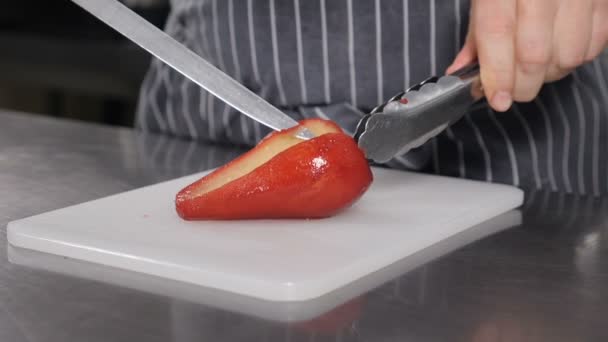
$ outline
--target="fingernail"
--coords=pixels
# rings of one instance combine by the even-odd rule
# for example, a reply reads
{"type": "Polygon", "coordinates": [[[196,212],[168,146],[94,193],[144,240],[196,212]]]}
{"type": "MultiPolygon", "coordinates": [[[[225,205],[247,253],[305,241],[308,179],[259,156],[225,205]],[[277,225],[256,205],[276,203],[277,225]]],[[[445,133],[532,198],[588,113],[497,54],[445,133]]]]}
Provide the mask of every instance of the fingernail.
{"type": "Polygon", "coordinates": [[[508,92],[504,91],[499,91],[494,95],[492,99],[492,103],[494,107],[497,111],[503,112],[508,110],[511,106],[512,104],[512,100],[511,96],[508,92]]]}

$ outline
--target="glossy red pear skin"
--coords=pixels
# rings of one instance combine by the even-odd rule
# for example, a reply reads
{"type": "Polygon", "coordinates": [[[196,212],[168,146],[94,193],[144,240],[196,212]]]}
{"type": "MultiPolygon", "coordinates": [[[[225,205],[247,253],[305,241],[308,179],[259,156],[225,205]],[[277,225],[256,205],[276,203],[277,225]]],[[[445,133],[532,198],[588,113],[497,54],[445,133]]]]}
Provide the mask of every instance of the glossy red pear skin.
{"type": "MultiPolygon", "coordinates": [[[[209,192],[196,196],[191,195],[194,190],[215,177],[220,177],[224,170],[238,165],[239,158],[180,191],[176,198],[176,208],[179,215],[186,220],[214,219],[219,220],[293,218],[321,218],[331,216],[345,208],[349,207],[365,193],[372,181],[372,174],[365,156],[351,137],[341,133],[328,133],[297,144],[284,150],[251,172],[209,192]]],[[[272,139],[280,139],[281,134],[293,134],[292,130],[271,134],[249,153],[253,153],[266,144],[272,143],[272,139]]],[[[340,129],[334,124],[331,130],[336,131],[340,129]]]]}

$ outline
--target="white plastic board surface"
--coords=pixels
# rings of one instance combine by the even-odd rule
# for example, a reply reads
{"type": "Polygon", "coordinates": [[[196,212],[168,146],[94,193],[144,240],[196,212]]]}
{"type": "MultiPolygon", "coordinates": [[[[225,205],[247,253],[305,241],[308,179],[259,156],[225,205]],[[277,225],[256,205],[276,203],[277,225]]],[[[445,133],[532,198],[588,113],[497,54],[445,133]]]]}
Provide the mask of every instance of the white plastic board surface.
{"type": "Polygon", "coordinates": [[[8,241],[15,246],[120,268],[273,301],[300,301],[312,299],[339,288],[475,225],[519,206],[523,203],[523,191],[512,187],[451,178],[374,168],[375,179],[370,189],[358,203],[335,217],[318,220],[285,220],[209,221],[188,222],[180,219],[174,211],[174,195],[184,186],[201,177],[201,173],[8,223],[8,241]]]}

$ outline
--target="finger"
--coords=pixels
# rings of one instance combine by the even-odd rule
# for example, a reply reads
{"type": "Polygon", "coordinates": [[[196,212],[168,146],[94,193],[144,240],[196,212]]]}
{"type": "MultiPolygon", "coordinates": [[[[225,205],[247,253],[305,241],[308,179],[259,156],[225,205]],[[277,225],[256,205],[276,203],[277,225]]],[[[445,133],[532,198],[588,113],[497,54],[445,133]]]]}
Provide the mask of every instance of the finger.
{"type": "Polygon", "coordinates": [[[527,102],[533,100],[540,90],[545,78],[545,74],[552,56],[553,25],[557,11],[557,2],[554,0],[519,0],[517,4],[516,53],[516,66],[515,85],[513,91],[513,97],[515,101],[527,102]]]}
{"type": "Polygon", "coordinates": [[[493,108],[498,111],[507,111],[512,104],[512,92],[514,83],[515,65],[515,50],[514,46],[516,2],[511,0],[477,0],[475,4],[475,8],[473,12],[475,42],[477,47],[480,66],[481,79],[486,97],[493,108]]]}
{"type": "Polygon", "coordinates": [[[592,10],[593,12],[591,35],[590,43],[586,54],[585,61],[590,61],[594,59],[607,47],[608,39],[608,1],[598,1],[592,10]]]}
{"type": "Polygon", "coordinates": [[[450,74],[460,69],[474,61],[476,58],[477,53],[475,44],[472,38],[467,37],[465,44],[456,57],[452,64],[447,68],[446,73],[450,74]]]}
{"type": "MultiPolygon", "coordinates": [[[[464,45],[460,51],[455,58],[452,64],[446,69],[446,74],[450,74],[454,72],[468,64],[474,61],[477,57],[477,49],[475,44],[474,33],[474,20],[469,20],[467,34],[464,45]]],[[[470,17],[472,17],[472,8],[471,10],[470,17]]]]}
{"type": "Polygon", "coordinates": [[[561,69],[570,69],[575,68],[583,64],[590,44],[592,25],[592,7],[591,0],[563,0],[558,10],[554,32],[554,53],[557,57],[558,64],[561,69]]]}
{"type": "Polygon", "coordinates": [[[553,62],[548,68],[545,77],[545,82],[552,82],[557,81],[563,78],[572,72],[573,69],[563,69],[559,67],[557,62],[553,62]]]}
{"type": "Polygon", "coordinates": [[[513,100],[519,102],[529,102],[535,99],[539,92],[545,80],[545,69],[535,68],[533,72],[519,65],[516,67],[515,80],[515,84],[513,92],[513,100]]]}

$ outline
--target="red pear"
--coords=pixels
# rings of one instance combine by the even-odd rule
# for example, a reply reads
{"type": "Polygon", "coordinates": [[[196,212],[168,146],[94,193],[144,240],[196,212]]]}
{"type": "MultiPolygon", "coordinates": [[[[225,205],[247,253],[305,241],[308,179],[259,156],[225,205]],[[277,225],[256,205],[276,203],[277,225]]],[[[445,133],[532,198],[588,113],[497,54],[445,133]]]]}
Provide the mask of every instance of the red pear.
{"type": "Polygon", "coordinates": [[[299,125],[287,130],[271,133],[250,151],[184,188],[176,195],[176,210],[183,219],[190,220],[214,219],[219,220],[296,218],[320,218],[332,216],[356,202],[368,189],[373,179],[369,165],[362,150],[358,146],[352,137],[348,136],[334,122],[318,119],[302,120],[299,125]],[[295,136],[303,126],[307,128],[316,136],[308,140],[303,140],[295,136]]]}

